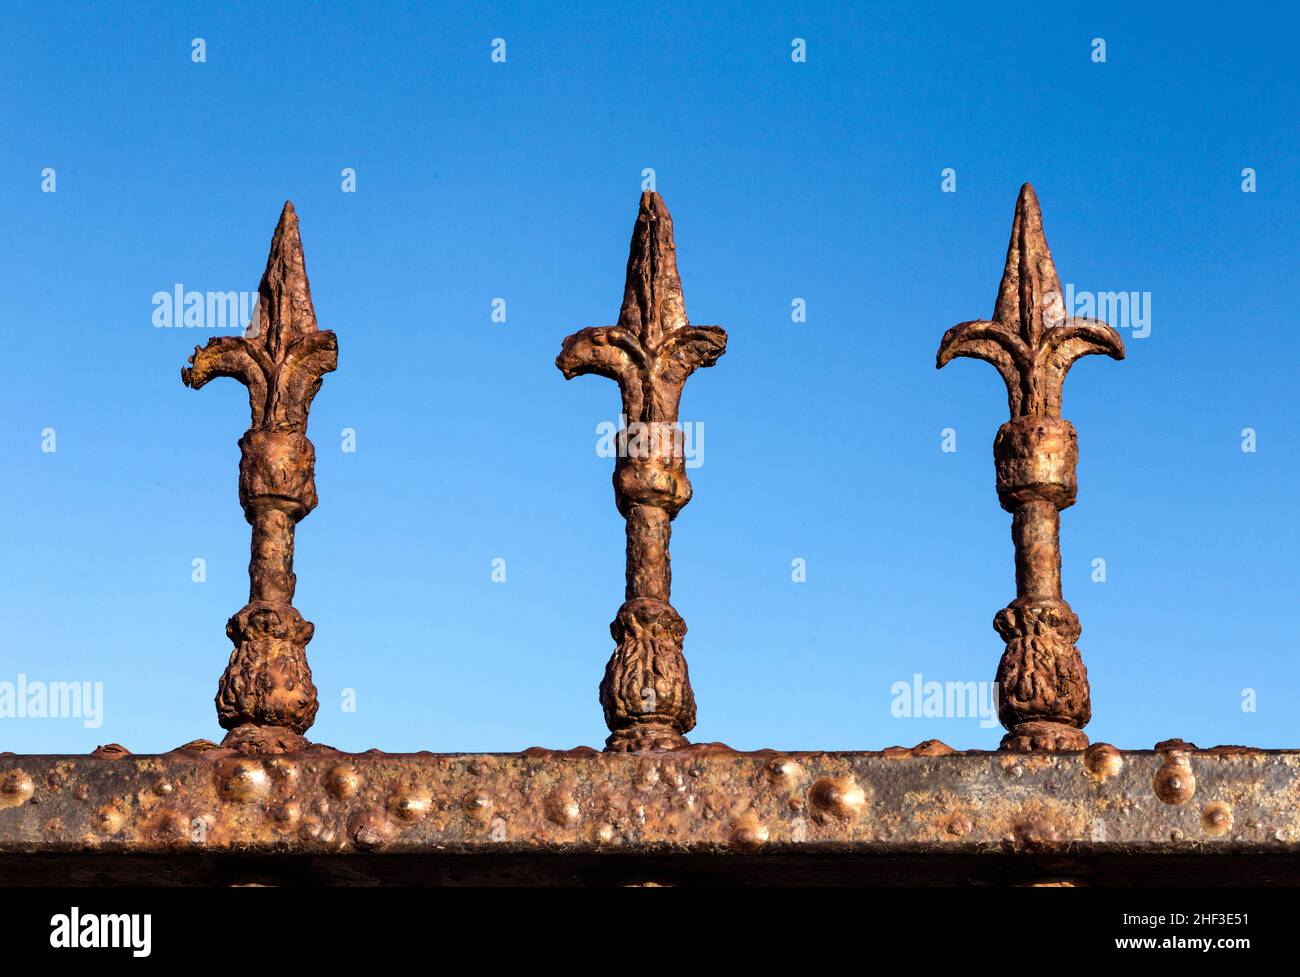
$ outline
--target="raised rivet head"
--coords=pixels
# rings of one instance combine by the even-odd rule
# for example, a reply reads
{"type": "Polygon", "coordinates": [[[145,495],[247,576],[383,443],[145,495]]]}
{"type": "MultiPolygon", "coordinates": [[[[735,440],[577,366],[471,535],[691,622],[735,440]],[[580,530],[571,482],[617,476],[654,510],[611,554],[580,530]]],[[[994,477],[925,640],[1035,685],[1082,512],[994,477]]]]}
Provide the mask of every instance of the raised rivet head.
{"type": "Polygon", "coordinates": [[[1192,797],[1196,788],[1196,779],[1185,755],[1178,753],[1166,754],[1166,759],[1155,775],[1153,782],[1153,788],[1158,798],[1165,803],[1172,805],[1181,805],[1192,797]]]}
{"type": "Polygon", "coordinates": [[[363,851],[373,851],[383,847],[390,841],[391,830],[380,818],[372,816],[364,817],[353,825],[351,832],[351,837],[355,845],[363,851]]]}
{"type": "Polygon", "coordinates": [[[1099,781],[1107,780],[1119,774],[1123,767],[1123,759],[1120,753],[1114,746],[1104,743],[1098,743],[1089,747],[1084,753],[1083,758],[1085,770],[1090,777],[1099,781]]]}
{"type": "Polygon", "coordinates": [[[93,830],[100,834],[110,835],[115,834],[122,829],[125,819],[123,813],[120,808],[110,803],[99,808],[91,816],[91,825],[93,830]]]}
{"type": "Polygon", "coordinates": [[[32,798],[34,791],[34,783],[32,777],[21,769],[13,769],[0,776],[0,809],[12,808],[22,805],[32,798]]]}
{"type": "Polygon", "coordinates": [[[273,806],[266,812],[268,816],[279,828],[287,829],[297,822],[301,815],[301,806],[297,801],[289,800],[273,806]]]}
{"type": "Polygon", "coordinates": [[[417,822],[426,816],[431,810],[433,805],[431,796],[423,791],[415,790],[405,790],[397,793],[389,799],[389,811],[399,820],[409,823],[417,822]]]}
{"type": "Polygon", "coordinates": [[[815,818],[822,821],[829,816],[842,820],[848,820],[858,817],[865,808],[866,798],[863,790],[851,776],[836,779],[826,778],[818,779],[809,790],[809,804],[815,818]]]}
{"type": "Polygon", "coordinates": [[[769,829],[751,813],[746,815],[739,819],[733,824],[730,839],[732,846],[743,851],[753,851],[762,847],[769,839],[769,829]]]}
{"type": "Polygon", "coordinates": [[[577,824],[581,817],[581,809],[576,799],[566,791],[561,790],[551,793],[547,798],[545,804],[546,817],[553,823],[562,827],[570,827],[577,824]]]}
{"type": "Polygon", "coordinates": [[[764,772],[767,779],[774,784],[787,787],[791,786],[799,782],[803,776],[803,770],[797,762],[787,757],[775,757],[765,765],[764,772]]]}
{"type": "Polygon", "coordinates": [[[940,757],[954,755],[957,751],[940,740],[936,739],[929,739],[917,744],[911,751],[912,755],[918,757],[940,757]]]}
{"type": "Polygon", "coordinates": [[[299,769],[296,763],[282,756],[272,756],[264,761],[264,765],[271,779],[281,784],[292,784],[296,782],[299,776],[299,769]]]}
{"type": "Polygon", "coordinates": [[[1201,823],[1203,830],[1208,834],[1215,836],[1227,834],[1231,830],[1233,823],[1232,808],[1226,802],[1216,801],[1206,805],[1202,812],[1201,823]]]}
{"type": "Polygon", "coordinates": [[[265,769],[259,761],[248,757],[222,763],[218,769],[219,789],[223,799],[244,803],[259,799],[267,793],[270,785],[270,780],[265,769]]]}
{"type": "Polygon", "coordinates": [[[340,763],[333,766],[326,772],[324,780],[326,790],[335,797],[342,799],[354,796],[359,790],[363,781],[362,777],[355,767],[349,763],[340,763]]]}
{"type": "Polygon", "coordinates": [[[472,791],[463,798],[462,807],[466,814],[475,820],[485,823],[489,820],[494,806],[492,798],[483,791],[472,791]]]}
{"type": "Polygon", "coordinates": [[[191,832],[189,819],[179,811],[168,809],[159,813],[149,829],[149,837],[159,846],[175,848],[188,844],[191,832]]]}

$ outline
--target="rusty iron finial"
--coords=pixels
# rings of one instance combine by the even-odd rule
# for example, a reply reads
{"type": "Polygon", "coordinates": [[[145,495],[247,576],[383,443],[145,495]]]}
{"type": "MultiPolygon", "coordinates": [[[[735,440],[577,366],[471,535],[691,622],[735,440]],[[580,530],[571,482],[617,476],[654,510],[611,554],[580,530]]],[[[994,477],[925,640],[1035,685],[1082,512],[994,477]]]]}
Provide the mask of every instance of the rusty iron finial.
{"type": "Polygon", "coordinates": [[[616,646],[599,691],[610,733],[606,750],[628,752],[681,747],[695,722],[696,707],[681,646],[687,626],[670,603],[670,522],[691,497],[678,418],[679,401],[686,378],[697,368],[712,366],[725,351],[727,336],[722,328],[689,324],[677,269],[671,216],[657,192],[643,192],[627,265],[625,294],[617,326],[588,328],[566,338],[555,363],[567,379],[589,373],[607,377],[619,383],[624,413],[613,480],[617,508],[627,521],[626,599],[610,627],[616,646]]]}
{"type": "Polygon", "coordinates": [[[1082,730],[1091,717],[1088,676],[1075,643],[1082,632],[1077,617],[1062,596],[1059,539],[1059,511],[1076,502],[1077,435],[1072,425],[1060,417],[1063,380],[1075,359],[1101,353],[1123,360],[1126,351],[1117,331],[1101,321],[1066,316],[1059,280],[1044,233],[1038,199],[1029,183],[1020,190],[1004,272],[992,320],[964,322],[946,331],[936,356],[939,369],[958,355],[982,359],[996,366],[1007,386],[1011,419],[999,429],[994,446],[998,494],[1002,507],[1013,514],[1012,534],[1016,557],[1017,598],[995,616],[994,627],[1007,643],[997,674],[1000,720],[1009,731],[1000,744],[1007,750],[1073,750],[1086,748],[1088,741],[1082,730]]]}
{"type": "Polygon", "coordinates": [[[253,422],[239,442],[241,452],[239,498],[252,531],[249,602],[229,620],[226,630],[235,647],[215,698],[220,723],[228,731],[224,744],[251,753],[275,753],[302,747],[317,710],[317,695],[304,651],[315,630],[291,604],[297,582],[293,570],[294,526],[316,506],[313,445],[305,435],[310,406],[325,374],[337,368],[337,342],[333,331],[318,331],[294,207],[286,202],[272,241],[266,269],[260,283],[257,313],[245,336],[214,338],[193,354],[181,372],[183,383],[196,390],[215,377],[232,377],[247,386],[253,422]]]}

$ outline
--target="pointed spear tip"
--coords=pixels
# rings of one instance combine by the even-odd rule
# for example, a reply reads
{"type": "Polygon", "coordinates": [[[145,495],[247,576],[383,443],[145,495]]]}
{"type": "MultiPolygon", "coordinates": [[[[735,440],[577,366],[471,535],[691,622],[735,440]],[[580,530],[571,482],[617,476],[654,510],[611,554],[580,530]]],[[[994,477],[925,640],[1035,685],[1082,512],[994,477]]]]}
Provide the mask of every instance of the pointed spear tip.
{"type": "Polygon", "coordinates": [[[291,201],[286,201],[273,235],[268,261],[268,268],[271,264],[287,261],[292,265],[301,264],[301,241],[296,211],[291,201]]]}
{"type": "Polygon", "coordinates": [[[1042,327],[1040,303],[1044,298],[1060,291],[1059,280],[1045,235],[1039,200],[1032,184],[1025,182],[1020,189],[1015,210],[1003,276],[996,299],[993,319],[1014,327],[1028,344],[1034,345],[1042,327]],[[1027,287],[1032,294],[1024,292],[1027,287]]]}
{"type": "Polygon", "coordinates": [[[277,226],[276,231],[277,236],[282,233],[291,231],[296,233],[298,222],[295,208],[291,201],[286,200],[283,207],[277,226]]]}
{"type": "Polygon", "coordinates": [[[665,240],[671,245],[673,241],[673,229],[672,218],[661,195],[651,189],[641,193],[637,222],[634,227],[632,246],[634,252],[650,249],[652,240],[665,240]]]}
{"type": "Polygon", "coordinates": [[[1021,191],[1015,200],[1015,217],[1011,218],[1011,238],[1006,249],[1006,265],[997,289],[997,299],[993,305],[993,319],[1014,327],[1032,344],[1035,327],[1030,325],[1036,313],[1029,307],[1035,303],[1022,294],[1022,286],[1030,285],[1043,294],[1061,291],[1047,238],[1043,231],[1043,211],[1039,206],[1039,197],[1032,183],[1021,183],[1021,191]]]}
{"type": "Polygon", "coordinates": [[[266,265],[258,289],[262,302],[258,305],[266,319],[260,333],[270,348],[280,341],[281,336],[298,335],[318,331],[311,297],[297,215],[292,201],[286,200],[271,242],[266,265]]]}
{"type": "Polygon", "coordinates": [[[647,190],[642,192],[640,200],[639,211],[641,216],[647,216],[652,219],[671,218],[662,196],[653,190],[647,190]]]}
{"type": "Polygon", "coordinates": [[[1027,182],[1022,185],[1018,196],[1013,224],[1017,228],[1023,228],[1029,235],[1041,235],[1042,223],[1041,209],[1038,197],[1032,184],[1027,182]]]}
{"type": "Polygon", "coordinates": [[[276,243],[282,241],[287,238],[298,243],[298,247],[301,248],[299,229],[299,221],[292,201],[286,200],[284,204],[273,236],[272,253],[276,252],[276,243]]]}
{"type": "Polygon", "coordinates": [[[646,190],[641,194],[639,211],[630,245],[623,304],[620,312],[619,325],[632,331],[645,342],[657,342],[659,336],[687,323],[676,262],[673,221],[661,196],[653,190],[646,190]]]}

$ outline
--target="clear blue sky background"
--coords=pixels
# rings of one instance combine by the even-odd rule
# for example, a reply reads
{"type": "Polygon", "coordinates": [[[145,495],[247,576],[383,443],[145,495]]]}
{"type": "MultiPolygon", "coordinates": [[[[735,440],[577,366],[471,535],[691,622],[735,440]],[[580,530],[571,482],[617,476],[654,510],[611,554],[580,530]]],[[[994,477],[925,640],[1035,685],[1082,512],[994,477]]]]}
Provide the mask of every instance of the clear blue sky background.
{"type": "Polygon", "coordinates": [[[991,314],[1019,184],[1036,184],[1061,278],[1083,290],[1150,291],[1153,328],[1122,363],[1089,357],[1068,377],[1064,407],[1081,440],[1080,500],[1062,519],[1065,594],[1080,615],[1094,701],[1093,739],[1146,748],[1162,738],[1300,746],[1296,608],[1298,150],[1294,9],[1225,11],[1207,4],[1043,4],[763,5],[343,5],[123,3],[0,11],[0,324],[0,679],[103,681],[106,715],[99,730],[68,720],[0,720],[0,750],[76,753],[113,740],[144,753],[219,734],[211,699],[230,650],[223,624],[246,599],[248,530],[236,501],[238,438],[249,422],[245,391],[231,380],[187,391],[178,370],[212,331],[153,327],[155,291],[255,289],[283,200],[297,204],[318,316],[342,349],[311,414],[321,505],[298,529],[298,607],[318,628],[309,650],[322,705],[312,737],[342,748],[453,751],[600,744],[605,734],[596,692],[623,588],[623,533],[594,426],[619,414],[616,385],[592,376],[566,384],[552,362],[566,333],[616,319],[643,168],[652,167],[674,219],[689,316],[730,331],[728,355],[688,382],[682,416],[705,422],[705,462],[673,536],[674,601],[691,628],[685,645],[701,718],[693,737],[745,748],[876,748],[938,736],[961,748],[994,748],[1001,732],[969,719],[893,718],[893,682],[991,680],[1002,647],[990,619],[1015,594],[1008,517],[995,500],[990,443],[1008,408],[996,371],[973,360],[934,370],[935,346],[950,324],[991,314]],[[207,39],[207,63],[191,63],[191,38],[207,39]],[[490,322],[492,298],[508,300],[508,322],[490,322]],[[1241,192],[1242,168],[1258,170],[1258,193],[1241,192]],[[940,193],[942,168],[957,170],[958,192],[940,193]],[[807,39],[807,63],[791,62],[791,38],[807,39]],[[792,298],[807,299],[808,322],[791,323],[792,298]],[[356,168],[357,193],[340,192],[342,168],[356,168]],[[958,451],[939,450],[944,427],[957,429],[958,451]],[[43,168],[57,170],[57,193],[41,193],[43,168]],[[1093,558],[1107,560],[1107,583],[1090,581],[1093,558]],[[807,583],[791,582],[792,559],[807,560],[807,583]],[[1258,452],[1240,450],[1246,426],[1258,430],[1258,452]],[[193,558],[207,560],[207,583],[191,582],[193,558]],[[489,60],[496,36],[507,40],[507,63],[489,60]],[[1107,63],[1090,60],[1094,36],[1107,41],[1107,63]],[[40,451],[45,427],[57,430],[57,453],[40,451]],[[495,557],[507,560],[507,583],[490,581],[495,557]],[[339,450],[345,427],[357,430],[357,452],[339,450]]]}

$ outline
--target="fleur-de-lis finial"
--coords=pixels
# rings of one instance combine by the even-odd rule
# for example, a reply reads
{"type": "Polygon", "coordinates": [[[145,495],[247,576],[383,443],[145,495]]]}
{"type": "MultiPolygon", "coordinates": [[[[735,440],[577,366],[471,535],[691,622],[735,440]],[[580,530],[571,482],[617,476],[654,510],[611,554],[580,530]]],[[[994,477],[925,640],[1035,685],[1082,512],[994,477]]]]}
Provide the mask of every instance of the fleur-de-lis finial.
{"type": "Polygon", "coordinates": [[[597,374],[618,381],[623,399],[624,414],[629,422],[676,422],[683,384],[694,370],[712,365],[725,352],[727,336],[719,326],[692,326],[686,317],[683,294],[677,268],[672,219],[660,195],[647,191],[642,196],[627,263],[625,292],[617,326],[591,327],[566,338],[556,363],[568,380],[583,374],[597,374]]]}
{"type": "Polygon", "coordinates": [[[695,704],[681,645],[687,627],[669,602],[671,583],[669,555],[670,522],[691,497],[680,430],[676,427],[681,393],[686,380],[696,369],[713,365],[726,349],[727,336],[722,328],[689,324],[676,263],[672,218],[658,193],[643,192],[628,259],[625,292],[617,326],[587,328],[565,339],[556,364],[567,379],[586,374],[602,375],[619,383],[625,422],[619,433],[614,483],[617,508],[627,521],[626,599],[610,628],[616,645],[599,692],[610,734],[606,748],[616,751],[668,749],[686,745],[685,735],[695,724],[695,704]]]}
{"type": "Polygon", "coordinates": [[[337,343],[333,331],[318,331],[294,207],[286,202],[273,238],[267,265],[260,283],[257,315],[244,336],[213,338],[189,358],[190,366],[181,370],[183,383],[196,390],[217,376],[237,379],[248,388],[252,424],[241,440],[240,501],[252,530],[249,601],[226,625],[235,647],[216,694],[219,722],[229,731],[225,744],[250,753],[273,753],[301,747],[317,710],[317,696],[304,650],[315,630],[291,604],[297,582],[293,570],[294,526],[315,507],[314,448],[305,435],[310,406],[324,375],[337,367],[337,343]]]}
{"type": "Polygon", "coordinates": [[[1034,188],[1027,183],[1021,186],[1003,275],[992,320],[967,321],[948,330],[941,342],[936,363],[940,368],[957,356],[978,358],[995,365],[1007,385],[1011,417],[1034,416],[1060,417],[1063,381],[1074,361],[1089,354],[1105,354],[1119,360],[1125,357],[1124,343],[1114,328],[1097,320],[1066,316],[1060,283],[1044,233],[1040,207],[1034,188]]]}
{"type": "Polygon", "coordinates": [[[213,338],[189,358],[190,366],[181,370],[184,384],[196,390],[217,376],[233,377],[248,387],[253,430],[305,432],[311,400],[321,386],[322,376],[337,367],[337,341],[333,331],[318,331],[295,210],[291,202],[286,202],[272,241],[267,265],[258,288],[259,300],[254,320],[244,336],[213,338]]]}
{"type": "Polygon", "coordinates": [[[1017,598],[995,617],[994,626],[1007,643],[997,674],[1000,719],[1009,731],[1002,741],[1003,749],[1082,749],[1088,745],[1083,729],[1092,714],[1086,669],[1075,644],[1081,632],[1078,619],[1062,596],[1059,539],[1059,512],[1076,500],[1077,433],[1070,423],[1060,418],[1063,382],[1072,364],[1083,355],[1102,354],[1124,359],[1124,344],[1115,329],[1100,321],[1066,316],[1058,277],[1043,230],[1041,213],[1034,189],[1026,183],[1019,194],[1005,268],[992,319],[964,322],[947,331],[937,353],[938,368],[961,355],[993,363],[1006,383],[1011,419],[999,430],[994,447],[998,494],[1002,507],[1013,514],[1012,533],[1016,554],[1017,598]]]}

